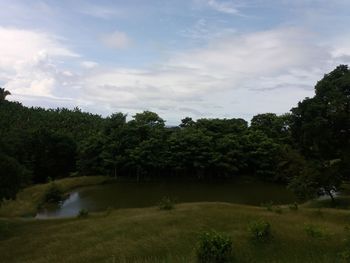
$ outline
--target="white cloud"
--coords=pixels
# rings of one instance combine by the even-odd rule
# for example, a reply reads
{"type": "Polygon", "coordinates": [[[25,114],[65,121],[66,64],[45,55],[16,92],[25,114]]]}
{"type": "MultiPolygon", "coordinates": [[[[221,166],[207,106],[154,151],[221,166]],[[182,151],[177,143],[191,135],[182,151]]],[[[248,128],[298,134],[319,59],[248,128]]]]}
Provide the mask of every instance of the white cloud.
{"type": "Polygon", "coordinates": [[[176,54],[171,58],[160,65],[143,70],[122,68],[110,69],[95,73],[84,79],[84,95],[86,100],[105,105],[111,110],[121,110],[132,112],[149,109],[165,114],[173,119],[179,119],[186,115],[207,116],[243,116],[248,118],[259,112],[269,111],[281,113],[286,112],[300,100],[307,96],[312,95],[315,82],[326,72],[338,63],[331,54],[332,49],[327,46],[320,46],[308,38],[316,37],[306,31],[294,28],[278,28],[280,29],[231,36],[227,38],[216,39],[206,47],[176,54]]]}
{"type": "Polygon", "coordinates": [[[350,55],[350,36],[349,36],[345,34],[340,37],[338,37],[329,41],[328,40],[329,45],[333,47],[332,55],[335,57],[339,57],[339,58],[343,57],[347,57],[348,62],[349,61],[350,55]]]}
{"type": "MultiPolygon", "coordinates": [[[[4,87],[10,90],[17,98],[25,96],[27,100],[34,101],[33,96],[39,98],[46,105],[78,105],[84,109],[109,115],[112,111],[123,111],[131,114],[143,110],[154,110],[173,123],[188,115],[195,117],[244,117],[248,119],[258,112],[286,112],[300,100],[307,96],[312,96],[314,83],[339,63],[339,55],[347,54],[346,45],[320,45],[317,36],[307,31],[296,28],[282,28],[245,34],[230,34],[217,37],[204,47],[176,53],[166,60],[148,68],[98,67],[96,62],[84,60],[64,45],[60,39],[41,32],[4,28],[0,28],[0,71],[0,81],[5,83],[4,87]],[[79,74],[76,69],[65,66],[72,58],[83,68],[90,69],[79,74]]],[[[116,44],[120,48],[125,45],[120,43],[116,44]]]]}
{"type": "Polygon", "coordinates": [[[238,10],[233,3],[229,1],[215,0],[206,0],[206,1],[208,5],[209,6],[219,12],[220,12],[233,15],[239,14],[239,12],[238,10]]]}
{"type": "Polygon", "coordinates": [[[208,47],[192,51],[188,53],[178,55],[172,62],[183,67],[195,68],[209,74],[216,72],[220,78],[231,78],[235,75],[240,78],[256,73],[260,75],[269,74],[279,74],[281,70],[287,70],[296,67],[309,67],[314,65],[314,61],[327,59],[330,53],[308,39],[309,32],[293,28],[281,28],[272,30],[238,35],[224,39],[214,40],[208,47]]]}
{"type": "Polygon", "coordinates": [[[108,19],[121,16],[123,13],[121,11],[110,6],[94,5],[86,5],[86,6],[82,8],[81,7],[79,11],[83,14],[95,17],[97,18],[108,19]]]}
{"type": "Polygon", "coordinates": [[[12,67],[18,63],[24,62],[32,59],[39,53],[45,51],[48,55],[52,56],[77,57],[78,55],[67,48],[60,44],[59,39],[51,35],[41,32],[11,28],[0,27],[0,58],[1,56],[0,65],[1,68],[12,67]]]}
{"type": "Polygon", "coordinates": [[[3,73],[0,80],[5,83],[4,87],[10,90],[13,94],[44,96],[53,97],[59,76],[65,76],[64,70],[61,72],[55,64],[59,63],[57,59],[75,58],[79,57],[76,53],[65,47],[57,37],[41,32],[11,28],[0,27],[0,69],[3,73]]]}
{"type": "Polygon", "coordinates": [[[115,49],[121,49],[129,47],[131,44],[131,40],[127,35],[126,33],[119,31],[114,31],[113,33],[106,35],[102,37],[102,41],[107,47],[115,49]]]}
{"type": "Polygon", "coordinates": [[[237,31],[237,30],[231,27],[226,27],[228,26],[221,23],[216,24],[211,21],[207,19],[201,18],[196,21],[192,26],[185,29],[181,31],[180,32],[179,34],[183,37],[193,40],[198,41],[206,41],[232,35],[238,32],[237,31]]]}
{"type": "Polygon", "coordinates": [[[81,66],[87,69],[91,69],[97,67],[99,64],[93,61],[83,61],[82,63],[81,61],[81,66]]]}

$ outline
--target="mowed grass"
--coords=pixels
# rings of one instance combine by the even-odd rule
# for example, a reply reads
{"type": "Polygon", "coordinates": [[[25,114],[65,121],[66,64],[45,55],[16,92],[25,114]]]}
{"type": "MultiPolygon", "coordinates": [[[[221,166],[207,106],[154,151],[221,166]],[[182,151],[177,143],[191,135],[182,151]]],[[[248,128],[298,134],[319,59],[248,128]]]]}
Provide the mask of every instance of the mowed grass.
{"type": "MultiPolygon", "coordinates": [[[[44,196],[46,192],[50,185],[50,183],[45,184],[41,184],[32,186],[24,189],[17,194],[16,200],[8,200],[1,204],[0,209],[0,217],[18,217],[33,216],[36,214],[38,207],[42,202],[44,196]]],[[[81,177],[76,177],[61,179],[54,182],[61,188],[63,192],[68,192],[78,187],[84,186],[101,184],[108,181],[110,178],[103,176],[85,176],[81,177]]]]}
{"type": "Polygon", "coordinates": [[[306,262],[310,263],[331,262],[342,262],[338,254],[344,250],[345,233],[344,228],[350,221],[350,212],[346,210],[325,209],[321,211],[309,208],[301,208],[296,211],[291,211],[287,208],[282,208],[282,214],[268,211],[264,208],[223,203],[190,203],[176,205],[175,209],[167,211],[160,210],[156,207],[137,209],[122,209],[90,214],[87,218],[81,219],[75,218],[67,219],[35,220],[13,219],[0,222],[2,224],[8,223],[8,229],[7,234],[0,237],[0,262],[7,262],[127,262],[196,262],[195,250],[199,233],[204,231],[213,230],[226,233],[232,237],[235,262],[306,262]],[[261,244],[252,242],[248,229],[249,222],[258,219],[262,219],[270,223],[273,237],[269,242],[261,244]],[[306,225],[311,225],[322,231],[322,237],[310,237],[305,230],[306,225]]]}

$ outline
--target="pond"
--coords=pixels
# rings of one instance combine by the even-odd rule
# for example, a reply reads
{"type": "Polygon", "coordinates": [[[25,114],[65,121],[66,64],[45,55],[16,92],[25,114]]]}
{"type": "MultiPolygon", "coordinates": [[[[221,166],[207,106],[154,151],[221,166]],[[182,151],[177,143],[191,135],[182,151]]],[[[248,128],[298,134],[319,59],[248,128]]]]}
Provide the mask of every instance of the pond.
{"type": "Polygon", "coordinates": [[[91,212],[102,211],[108,208],[136,208],[153,206],[157,205],[160,199],[165,196],[175,199],[178,203],[189,202],[226,202],[253,205],[259,205],[271,201],[276,204],[285,204],[295,202],[295,196],[282,185],[271,183],[251,181],[247,180],[244,181],[234,182],[144,182],[140,183],[130,182],[120,182],[109,184],[94,186],[80,188],[70,193],[69,197],[59,206],[41,210],[36,216],[38,218],[52,218],[76,216],[81,209],[86,209],[91,212]]]}

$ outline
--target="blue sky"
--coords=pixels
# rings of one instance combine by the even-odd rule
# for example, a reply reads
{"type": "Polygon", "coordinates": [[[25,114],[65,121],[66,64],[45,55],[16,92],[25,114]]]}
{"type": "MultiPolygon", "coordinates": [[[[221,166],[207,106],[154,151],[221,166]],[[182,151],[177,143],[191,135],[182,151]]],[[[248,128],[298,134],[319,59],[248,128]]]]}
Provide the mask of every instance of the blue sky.
{"type": "Polygon", "coordinates": [[[349,21],[350,1],[344,0],[325,1],[321,0],[190,0],[86,1],[48,0],[36,1],[0,0],[0,85],[13,92],[11,98],[29,106],[58,107],[79,107],[87,111],[104,115],[120,111],[130,115],[145,110],[155,111],[171,124],[176,124],[185,116],[219,118],[243,117],[248,120],[255,114],[266,112],[284,113],[305,97],[312,96],[315,82],[338,64],[348,64],[350,60],[350,36],[349,21]]]}

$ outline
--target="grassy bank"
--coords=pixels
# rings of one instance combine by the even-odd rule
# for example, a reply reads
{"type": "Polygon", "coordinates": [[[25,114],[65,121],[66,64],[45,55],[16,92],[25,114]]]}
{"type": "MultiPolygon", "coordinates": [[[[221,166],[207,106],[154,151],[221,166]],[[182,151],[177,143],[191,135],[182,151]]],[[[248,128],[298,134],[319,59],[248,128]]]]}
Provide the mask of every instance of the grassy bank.
{"type": "Polygon", "coordinates": [[[339,194],[335,196],[335,200],[334,202],[327,196],[325,196],[329,198],[317,199],[315,199],[305,202],[302,206],[306,208],[327,208],[346,209],[350,209],[350,183],[348,182],[344,182],[339,190],[339,194]]]}
{"type": "MultiPolygon", "coordinates": [[[[0,207],[0,217],[13,217],[32,216],[36,214],[38,207],[42,201],[45,194],[50,184],[49,183],[45,184],[35,185],[24,189],[17,194],[16,200],[12,200],[6,201],[0,207]]],[[[55,181],[56,184],[61,188],[63,192],[68,192],[78,187],[92,185],[100,184],[106,182],[110,178],[102,176],[86,176],[80,177],[67,178],[55,181]]]]}
{"type": "MultiPolygon", "coordinates": [[[[326,209],[322,210],[301,208],[295,212],[283,207],[282,213],[269,212],[264,208],[221,203],[191,203],[178,205],[174,210],[164,211],[154,207],[138,209],[123,209],[93,214],[84,219],[73,218],[69,219],[45,220],[23,220],[17,219],[8,221],[8,230],[0,241],[0,253],[2,262],[101,262],[195,262],[195,248],[199,232],[213,230],[229,234],[233,240],[233,249],[236,262],[342,262],[339,257],[339,253],[343,251],[345,246],[344,240],[346,235],[344,228],[350,221],[350,212],[345,210],[326,209]],[[250,240],[247,224],[255,219],[263,219],[270,222],[273,236],[272,240],[264,244],[256,244],[250,240]],[[307,226],[315,228],[320,235],[311,236],[306,230],[307,226]]],[[[3,226],[6,222],[0,221],[3,226]]]]}

